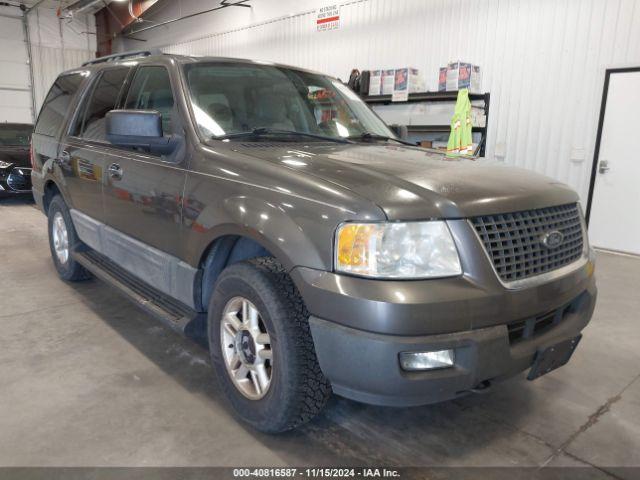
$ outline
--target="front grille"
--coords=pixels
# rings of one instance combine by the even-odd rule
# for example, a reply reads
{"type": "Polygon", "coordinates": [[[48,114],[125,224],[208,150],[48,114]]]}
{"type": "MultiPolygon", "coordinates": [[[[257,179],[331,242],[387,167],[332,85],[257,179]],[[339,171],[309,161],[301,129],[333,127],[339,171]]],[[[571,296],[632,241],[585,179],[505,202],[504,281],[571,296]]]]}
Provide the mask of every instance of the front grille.
{"type": "Polygon", "coordinates": [[[505,282],[513,282],[558,269],[579,259],[583,251],[583,242],[582,225],[578,204],[570,204],[518,212],[474,217],[471,221],[485,248],[500,278],[505,282]],[[549,247],[544,245],[543,239],[547,233],[557,231],[562,232],[562,240],[557,246],[549,247]]]}
{"type": "Polygon", "coordinates": [[[30,169],[26,168],[14,168],[7,178],[6,182],[9,187],[10,188],[15,191],[26,191],[31,190],[31,186],[30,169]]]}

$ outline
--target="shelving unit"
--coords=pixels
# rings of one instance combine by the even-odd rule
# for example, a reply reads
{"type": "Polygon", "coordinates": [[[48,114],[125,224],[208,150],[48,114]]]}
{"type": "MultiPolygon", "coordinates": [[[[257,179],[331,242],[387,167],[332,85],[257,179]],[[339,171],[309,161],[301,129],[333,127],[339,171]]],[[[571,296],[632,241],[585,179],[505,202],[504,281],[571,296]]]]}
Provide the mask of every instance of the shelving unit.
{"type": "MultiPolygon", "coordinates": [[[[409,105],[416,103],[447,102],[456,102],[458,91],[451,91],[449,92],[425,92],[409,94],[408,102],[392,102],[391,95],[386,95],[366,96],[362,97],[365,102],[372,105],[392,105],[396,106],[409,105]]],[[[472,132],[481,134],[479,145],[479,155],[484,157],[487,137],[487,127],[489,119],[490,93],[476,94],[472,93],[468,95],[472,102],[483,101],[483,106],[485,118],[485,126],[481,127],[477,126],[472,128],[472,132]]],[[[450,131],[450,124],[431,124],[427,125],[411,124],[408,121],[404,123],[410,133],[436,133],[440,132],[445,133],[450,131]]]]}
{"type": "MultiPolygon", "coordinates": [[[[408,102],[434,101],[456,101],[458,92],[456,91],[450,91],[446,92],[422,92],[409,94],[408,102]]],[[[376,95],[374,96],[367,96],[361,97],[368,103],[383,103],[388,104],[392,103],[392,99],[392,95],[376,95]]],[[[486,100],[488,106],[489,93],[478,94],[470,93],[469,96],[470,100],[486,100]]],[[[394,103],[398,104],[407,102],[393,102],[394,103]]]]}

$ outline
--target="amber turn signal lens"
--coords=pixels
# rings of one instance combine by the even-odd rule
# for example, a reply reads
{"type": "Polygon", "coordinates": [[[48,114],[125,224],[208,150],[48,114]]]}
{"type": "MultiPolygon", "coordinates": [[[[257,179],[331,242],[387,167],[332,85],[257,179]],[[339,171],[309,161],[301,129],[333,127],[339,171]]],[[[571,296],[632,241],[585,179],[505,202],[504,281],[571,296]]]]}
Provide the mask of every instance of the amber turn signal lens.
{"type": "Polygon", "coordinates": [[[370,224],[347,224],[339,231],[338,238],[338,260],[340,265],[352,267],[360,267],[368,264],[370,252],[369,248],[372,237],[375,233],[375,226],[370,224]]]}

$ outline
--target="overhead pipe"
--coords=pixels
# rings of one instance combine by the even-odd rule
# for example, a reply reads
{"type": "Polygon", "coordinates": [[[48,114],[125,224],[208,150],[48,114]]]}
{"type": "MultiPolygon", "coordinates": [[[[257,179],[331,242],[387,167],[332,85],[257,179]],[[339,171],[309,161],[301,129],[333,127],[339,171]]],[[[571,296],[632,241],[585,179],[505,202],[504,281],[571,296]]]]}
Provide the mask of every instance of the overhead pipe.
{"type": "MultiPolygon", "coordinates": [[[[95,14],[97,35],[98,39],[97,46],[97,56],[101,57],[112,53],[112,42],[130,24],[145,21],[139,17],[156,5],[159,0],[130,0],[127,2],[113,2],[101,9],[95,14]]],[[[144,42],[147,40],[130,36],[129,39],[144,42]]]]}
{"type": "Polygon", "coordinates": [[[64,11],[69,12],[73,14],[79,14],[99,4],[105,5],[108,3],[103,0],[79,0],[63,9],[64,11]]]}
{"type": "Polygon", "coordinates": [[[251,5],[246,4],[251,0],[238,0],[233,3],[229,3],[230,0],[222,0],[219,6],[209,9],[182,16],[177,18],[165,21],[149,26],[124,33],[122,34],[127,37],[129,36],[173,23],[183,20],[229,7],[235,7],[233,6],[251,8],[251,5]]]}

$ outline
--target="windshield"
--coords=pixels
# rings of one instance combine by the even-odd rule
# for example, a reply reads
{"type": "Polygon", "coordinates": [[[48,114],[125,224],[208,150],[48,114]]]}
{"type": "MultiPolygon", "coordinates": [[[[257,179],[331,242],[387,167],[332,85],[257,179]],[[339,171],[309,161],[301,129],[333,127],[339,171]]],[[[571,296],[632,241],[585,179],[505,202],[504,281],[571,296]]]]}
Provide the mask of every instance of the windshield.
{"type": "Polygon", "coordinates": [[[277,66],[217,62],[190,64],[184,67],[196,123],[202,135],[208,138],[231,136],[260,129],[265,129],[286,136],[286,132],[315,135],[333,138],[357,137],[367,133],[389,137],[395,136],[357,95],[339,81],[325,76],[277,66]]]}
{"type": "Polygon", "coordinates": [[[5,124],[0,126],[0,146],[27,146],[30,144],[30,140],[33,129],[32,125],[5,124]]]}

